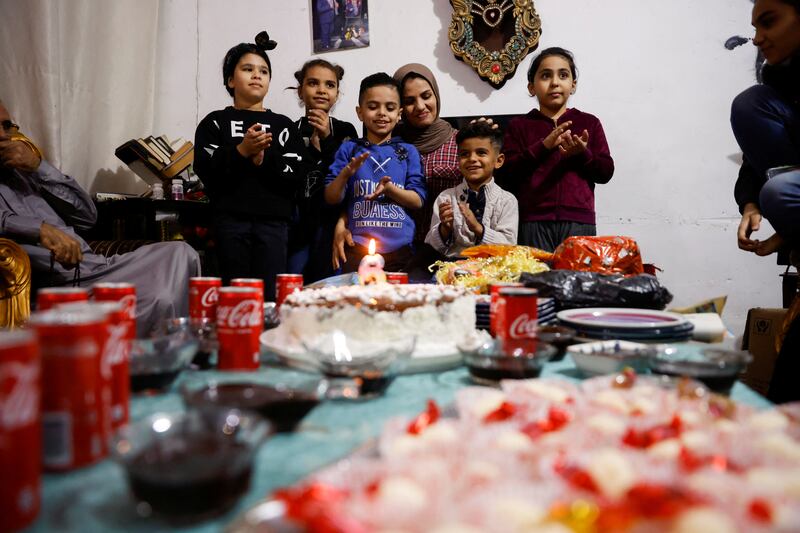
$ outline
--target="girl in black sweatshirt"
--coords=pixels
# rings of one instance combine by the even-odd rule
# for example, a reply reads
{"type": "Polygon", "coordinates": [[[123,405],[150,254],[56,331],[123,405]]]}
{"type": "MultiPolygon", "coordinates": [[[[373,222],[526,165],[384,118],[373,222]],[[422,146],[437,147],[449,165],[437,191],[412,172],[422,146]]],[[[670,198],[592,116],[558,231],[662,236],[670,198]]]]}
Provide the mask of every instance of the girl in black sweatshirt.
{"type": "Polygon", "coordinates": [[[267,50],[275,49],[276,43],[270,40],[266,32],[260,32],[254,43],[242,43],[228,50],[223,63],[223,84],[233,99],[233,105],[211,113],[202,120],[196,129],[194,170],[202,180],[213,208],[213,224],[220,268],[224,282],[237,277],[262,278],[265,285],[265,300],[273,300],[275,296],[275,275],[287,271],[288,222],[293,212],[296,192],[306,174],[303,142],[290,119],[264,108],[263,101],[268,91],[272,72],[267,50]]]}

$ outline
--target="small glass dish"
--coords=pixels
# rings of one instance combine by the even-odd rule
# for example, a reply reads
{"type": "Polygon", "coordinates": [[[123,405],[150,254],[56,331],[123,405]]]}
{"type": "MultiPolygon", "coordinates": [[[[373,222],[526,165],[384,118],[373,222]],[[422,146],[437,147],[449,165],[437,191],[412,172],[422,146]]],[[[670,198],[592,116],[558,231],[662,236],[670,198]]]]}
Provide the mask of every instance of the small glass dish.
{"type": "Polygon", "coordinates": [[[162,334],[168,334],[182,332],[192,336],[197,339],[199,343],[198,350],[192,361],[192,365],[202,370],[207,370],[212,368],[216,365],[214,359],[218,351],[219,345],[216,330],[216,324],[214,320],[210,318],[201,318],[179,317],[167,319],[162,325],[162,334]]]}
{"type": "Polygon", "coordinates": [[[324,375],[329,378],[349,378],[358,390],[357,399],[366,399],[382,395],[398,373],[403,371],[416,346],[416,337],[402,337],[386,338],[379,341],[367,341],[349,338],[342,332],[337,330],[327,334],[322,334],[303,342],[304,347],[312,358],[312,364],[324,375]]]}
{"type": "Polygon", "coordinates": [[[541,340],[556,347],[557,351],[555,355],[551,360],[552,362],[561,361],[565,356],[568,347],[574,343],[574,339],[576,335],[576,330],[564,326],[556,325],[548,325],[546,326],[539,326],[537,330],[537,337],[541,340]]]}
{"type": "Polygon", "coordinates": [[[615,373],[629,367],[640,373],[646,372],[648,367],[648,357],[654,353],[654,349],[650,346],[644,344],[618,340],[607,340],[569,346],[567,350],[579,371],[587,376],[591,376],[615,373]]]}
{"type": "Polygon", "coordinates": [[[529,339],[514,346],[509,346],[500,339],[491,339],[478,343],[462,344],[458,347],[463,356],[472,380],[478,384],[495,385],[502,379],[529,379],[539,377],[544,364],[550,360],[556,354],[557,350],[554,346],[537,339],[529,339]]]}
{"type": "Polygon", "coordinates": [[[667,345],[658,347],[649,358],[649,365],[652,372],[672,376],[688,377],[701,382],[714,392],[728,395],[738,376],[752,360],[752,356],[748,352],[709,347],[698,345],[686,344],[684,345],[667,345]]]}
{"type": "Polygon", "coordinates": [[[276,432],[287,432],[294,431],[303,418],[327,396],[329,386],[327,382],[318,378],[308,378],[289,384],[270,384],[252,373],[224,373],[211,378],[205,373],[198,373],[183,379],[179,389],[186,407],[197,409],[233,408],[255,412],[271,422],[276,432]]]}
{"type": "Polygon", "coordinates": [[[130,367],[131,389],[134,393],[148,390],[164,390],[169,387],[181,371],[189,365],[196,353],[199,345],[198,340],[182,332],[178,332],[148,339],[137,339],[132,342],[130,356],[130,367]]]}
{"type": "Polygon", "coordinates": [[[217,515],[231,508],[249,488],[254,454],[270,433],[270,424],[256,415],[235,410],[221,409],[216,411],[198,411],[158,413],[121,428],[112,441],[112,457],[125,469],[131,490],[136,499],[147,504],[155,511],[171,517],[195,520],[217,515]]]}

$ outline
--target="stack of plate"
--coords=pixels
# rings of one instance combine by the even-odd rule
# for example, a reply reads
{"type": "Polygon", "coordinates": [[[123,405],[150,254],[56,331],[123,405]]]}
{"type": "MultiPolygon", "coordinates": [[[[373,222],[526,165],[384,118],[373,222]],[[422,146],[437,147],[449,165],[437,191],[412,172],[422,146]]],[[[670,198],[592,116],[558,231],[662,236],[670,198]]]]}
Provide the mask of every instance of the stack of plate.
{"type": "MultiPolygon", "coordinates": [[[[489,330],[490,324],[490,304],[488,296],[480,296],[476,302],[476,329],[489,330]]],[[[551,298],[538,298],[537,304],[538,306],[538,312],[537,319],[539,324],[547,324],[552,323],[556,320],[555,301],[551,298]]]]}
{"type": "Polygon", "coordinates": [[[587,308],[561,311],[557,313],[558,320],[563,324],[576,330],[577,337],[592,340],[603,340],[616,339],[637,342],[648,342],[667,343],[687,341],[691,338],[695,326],[680,314],[645,309],[623,308],[587,308]]]}

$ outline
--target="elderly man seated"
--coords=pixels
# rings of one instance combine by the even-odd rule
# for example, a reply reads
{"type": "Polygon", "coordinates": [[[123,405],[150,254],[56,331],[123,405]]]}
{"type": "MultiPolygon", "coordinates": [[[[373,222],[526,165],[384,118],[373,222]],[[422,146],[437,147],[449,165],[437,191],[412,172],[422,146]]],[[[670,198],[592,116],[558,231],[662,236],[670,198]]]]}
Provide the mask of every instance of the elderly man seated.
{"type": "Polygon", "coordinates": [[[200,266],[198,254],[184,242],[167,242],[148,245],[128,254],[106,257],[92,253],[90,247],[75,231],[90,228],[96,221],[96,210],[89,196],[71,177],[67,176],[43,159],[37,147],[23,136],[18,136],[19,128],[13,121],[4,104],[0,100],[0,235],[14,240],[22,246],[30,257],[35,287],[78,284],[87,287],[99,282],[129,282],[135,284],[137,293],[137,329],[140,336],[148,335],[161,319],[176,316],[185,316],[188,311],[188,278],[199,274],[200,266]]]}

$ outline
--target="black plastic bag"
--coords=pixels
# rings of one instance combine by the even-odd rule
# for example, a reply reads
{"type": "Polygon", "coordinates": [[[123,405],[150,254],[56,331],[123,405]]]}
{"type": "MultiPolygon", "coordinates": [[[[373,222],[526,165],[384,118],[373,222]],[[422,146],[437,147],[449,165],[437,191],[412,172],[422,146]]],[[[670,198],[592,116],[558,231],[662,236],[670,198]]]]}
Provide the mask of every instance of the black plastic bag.
{"type": "Polygon", "coordinates": [[[553,297],[558,308],[563,309],[586,307],[625,307],[655,309],[664,309],[673,298],[672,294],[660,284],[656,277],[648,274],[629,276],[600,274],[592,272],[565,270],[555,270],[535,274],[523,273],[519,279],[528,287],[538,289],[540,297],[553,297]]]}

